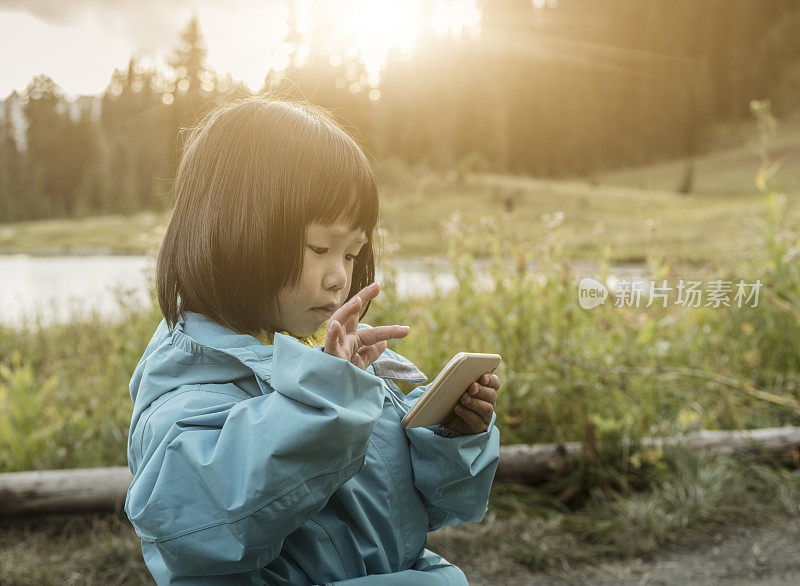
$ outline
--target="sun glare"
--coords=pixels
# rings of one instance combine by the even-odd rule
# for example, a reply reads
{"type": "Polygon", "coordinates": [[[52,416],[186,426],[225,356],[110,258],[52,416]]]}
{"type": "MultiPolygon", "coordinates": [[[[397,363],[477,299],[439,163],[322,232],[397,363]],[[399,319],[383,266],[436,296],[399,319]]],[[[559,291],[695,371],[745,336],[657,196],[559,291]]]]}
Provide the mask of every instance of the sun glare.
{"type": "MultiPolygon", "coordinates": [[[[344,0],[337,2],[325,2],[321,0],[297,0],[290,12],[284,4],[233,11],[208,8],[200,14],[202,29],[207,36],[209,64],[220,72],[231,72],[233,76],[246,82],[251,89],[259,89],[268,70],[283,71],[294,58],[294,65],[302,66],[313,49],[321,49],[334,66],[341,64],[344,54],[361,59],[368,74],[368,85],[373,88],[378,85],[380,72],[390,52],[394,51],[406,56],[410,52],[421,30],[430,27],[439,34],[460,34],[467,29],[475,31],[481,17],[475,0],[439,0],[433,4],[432,10],[425,10],[426,0],[344,0]],[[291,20],[300,39],[300,46],[285,42],[291,20]],[[254,22],[266,23],[264,27],[253,27],[254,22]]],[[[374,100],[378,93],[370,93],[374,100]]]]}
{"type": "Polygon", "coordinates": [[[340,26],[346,43],[349,37],[349,43],[356,48],[369,76],[370,85],[377,85],[380,71],[390,50],[394,49],[407,54],[411,49],[419,30],[420,14],[420,3],[407,0],[387,0],[383,2],[377,2],[373,0],[355,0],[343,11],[340,26]]]}
{"type": "Polygon", "coordinates": [[[473,0],[452,0],[445,2],[439,2],[434,6],[432,16],[432,24],[436,32],[441,35],[446,33],[461,34],[464,29],[475,30],[480,21],[480,13],[473,0]]]}
{"type": "Polygon", "coordinates": [[[270,5],[256,4],[250,7],[233,10],[223,6],[204,4],[199,13],[200,27],[206,41],[208,52],[208,65],[224,76],[228,71],[237,79],[244,81],[251,89],[256,90],[263,84],[266,72],[272,68],[283,69],[289,64],[282,41],[286,31],[286,22],[288,14],[283,5],[270,5]]]}
{"type": "Polygon", "coordinates": [[[475,0],[437,0],[430,11],[425,9],[430,3],[425,0],[344,0],[334,3],[316,2],[313,11],[313,36],[345,50],[361,59],[369,76],[369,86],[377,85],[381,68],[392,50],[406,56],[411,50],[422,29],[431,28],[441,35],[449,33],[459,35],[466,29],[477,32],[480,15],[475,0]]]}
{"type": "Polygon", "coordinates": [[[339,80],[353,92],[367,90],[371,99],[378,99],[380,72],[390,52],[408,55],[422,30],[431,30],[440,35],[479,31],[480,13],[474,0],[437,0],[432,4],[426,0],[344,0],[333,2],[318,0],[295,0],[293,4],[281,3],[255,3],[232,10],[212,4],[203,4],[198,13],[200,28],[206,44],[208,65],[224,77],[228,72],[236,79],[243,81],[253,90],[260,89],[269,71],[283,71],[292,63],[298,67],[304,66],[313,53],[319,52],[335,67],[341,66],[346,56],[360,58],[367,73],[366,85],[354,79],[339,80]],[[296,38],[290,38],[290,30],[295,32],[296,38]]]}

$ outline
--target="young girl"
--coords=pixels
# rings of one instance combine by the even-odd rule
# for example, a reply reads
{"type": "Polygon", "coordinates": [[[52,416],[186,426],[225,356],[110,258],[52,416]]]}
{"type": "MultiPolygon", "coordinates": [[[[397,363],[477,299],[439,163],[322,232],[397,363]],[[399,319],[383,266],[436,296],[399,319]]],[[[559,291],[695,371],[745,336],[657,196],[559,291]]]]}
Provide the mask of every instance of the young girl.
{"type": "Polygon", "coordinates": [[[134,476],[124,508],[142,541],[143,558],[158,584],[467,584],[462,571],[425,548],[428,530],[483,518],[499,455],[499,433],[493,422],[499,377],[489,373],[466,389],[456,415],[444,426],[403,429],[399,421],[426,387],[404,396],[393,381],[426,382],[425,377],[411,362],[387,349],[387,341],[409,334],[406,326],[368,326],[359,322],[380,290],[374,279],[373,233],[378,213],[377,188],[367,160],[354,141],[321,109],[258,96],[216,108],[191,134],[177,173],[175,209],[159,254],[157,273],[158,298],[164,316],[133,375],[129,389],[134,403],[127,457],[134,476]]]}

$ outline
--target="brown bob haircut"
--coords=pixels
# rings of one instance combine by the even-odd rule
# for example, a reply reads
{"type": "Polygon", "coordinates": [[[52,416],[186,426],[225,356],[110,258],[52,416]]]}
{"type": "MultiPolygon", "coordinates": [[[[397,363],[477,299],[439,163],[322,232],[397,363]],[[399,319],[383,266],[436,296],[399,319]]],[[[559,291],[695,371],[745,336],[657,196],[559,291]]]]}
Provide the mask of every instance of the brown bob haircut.
{"type": "Polygon", "coordinates": [[[275,332],[281,323],[277,298],[280,289],[296,285],[301,277],[307,226],[314,221],[328,226],[342,221],[353,230],[362,229],[369,239],[356,258],[348,299],[375,279],[375,259],[372,235],[378,219],[379,204],[375,177],[368,160],[356,142],[325,110],[310,104],[258,95],[225,103],[212,110],[189,132],[174,183],[175,207],[158,256],[156,276],[159,305],[168,325],[173,328],[182,312],[192,310],[241,333],[275,332]]]}

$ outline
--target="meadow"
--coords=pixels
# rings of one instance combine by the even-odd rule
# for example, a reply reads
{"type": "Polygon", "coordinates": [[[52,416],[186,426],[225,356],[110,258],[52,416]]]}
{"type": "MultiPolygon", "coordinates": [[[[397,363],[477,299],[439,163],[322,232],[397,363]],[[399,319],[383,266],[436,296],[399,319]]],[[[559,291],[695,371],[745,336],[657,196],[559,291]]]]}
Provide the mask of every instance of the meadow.
{"type": "MultiPolygon", "coordinates": [[[[665,544],[700,537],[731,524],[799,513],[798,472],[758,462],[643,449],[636,442],[644,436],[673,435],[697,429],[736,429],[800,424],[800,263],[800,235],[791,165],[774,175],[759,174],[758,145],[745,144],[694,161],[696,193],[682,194],[675,190],[687,163],[674,162],[582,181],[551,181],[483,173],[469,166],[447,173],[382,164],[385,288],[365,319],[370,324],[403,323],[411,325],[411,334],[393,346],[432,376],[458,350],[492,351],[503,355],[497,422],[503,443],[581,441],[586,447],[584,462],[570,475],[537,488],[496,485],[485,522],[432,534],[430,544],[455,561],[483,555],[512,567],[552,571],[605,556],[644,555],[665,544]],[[679,279],[762,282],[758,305],[617,307],[613,301],[587,311],[578,304],[576,277],[570,266],[578,258],[597,262],[596,278],[604,281],[613,262],[640,261],[646,278],[676,284],[679,279]],[[460,286],[422,299],[400,299],[393,285],[392,259],[399,256],[445,254],[460,286]],[[474,258],[485,258],[493,288],[478,288],[474,258]],[[739,182],[744,158],[751,162],[749,184],[728,194],[725,187],[739,182]],[[493,543],[490,553],[481,549],[488,539],[493,543]]],[[[156,304],[142,311],[121,296],[122,319],[111,323],[91,314],[65,324],[0,330],[0,471],[126,465],[125,444],[131,409],[127,383],[160,317],[156,304]]],[[[19,224],[0,228],[0,243],[7,249],[34,250],[46,241],[49,247],[153,250],[164,216],[142,214],[125,220],[99,218],[19,224]]],[[[98,539],[72,543],[77,560],[96,551],[119,570],[113,579],[134,584],[144,575],[125,523],[116,518],[99,522],[98,539]]],[[[9,562],[0,562],[0,578],[18,575],[20,559],[39,565],[18,547],[8,545],[9,562]]],[[[799,143],[783,136],[779,148],[797,153],[799,143]]]]}

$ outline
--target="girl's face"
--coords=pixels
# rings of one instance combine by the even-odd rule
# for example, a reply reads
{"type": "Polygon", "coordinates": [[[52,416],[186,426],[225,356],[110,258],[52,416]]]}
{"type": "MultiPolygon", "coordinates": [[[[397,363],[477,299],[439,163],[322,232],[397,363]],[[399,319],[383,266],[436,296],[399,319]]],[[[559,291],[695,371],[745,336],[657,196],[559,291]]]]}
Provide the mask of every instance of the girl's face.
{"type": "Polygon", "coordinates": [[[351,230],[347,225],[338,223],[328,226],[316,223],[308,225],[301,276],[296,288],[285,287],[278,292],[278,304],[282,321],[279,325],[279,331],[284,330],[297,337],[307,336],[317,331],[325,321],[343,304],[350,289],[355,259],[364,244],[369,241],[362,230],[351,230]]]}

